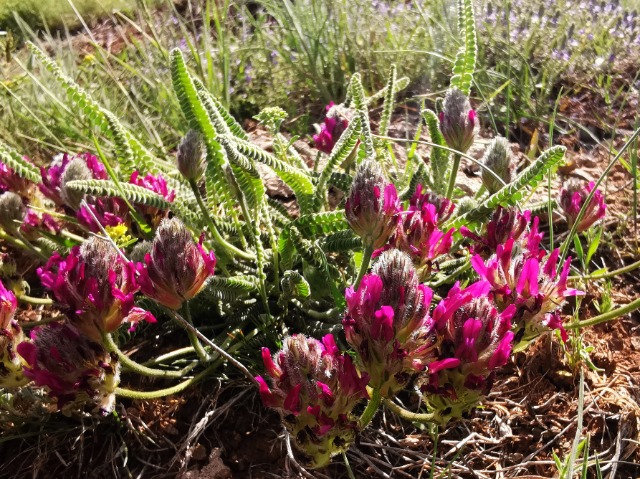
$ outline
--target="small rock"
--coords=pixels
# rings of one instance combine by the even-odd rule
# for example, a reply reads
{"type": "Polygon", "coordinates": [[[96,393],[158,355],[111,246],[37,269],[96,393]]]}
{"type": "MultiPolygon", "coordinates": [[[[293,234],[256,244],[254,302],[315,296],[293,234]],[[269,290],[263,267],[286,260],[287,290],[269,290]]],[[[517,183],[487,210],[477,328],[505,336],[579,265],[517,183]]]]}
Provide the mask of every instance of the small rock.
{"type": "Polygon", "coordinates": [[[632,337],[631,338],[631,344],[632,348],[636,351],[640,351],[640,337],[636,336],[632,337]]]}

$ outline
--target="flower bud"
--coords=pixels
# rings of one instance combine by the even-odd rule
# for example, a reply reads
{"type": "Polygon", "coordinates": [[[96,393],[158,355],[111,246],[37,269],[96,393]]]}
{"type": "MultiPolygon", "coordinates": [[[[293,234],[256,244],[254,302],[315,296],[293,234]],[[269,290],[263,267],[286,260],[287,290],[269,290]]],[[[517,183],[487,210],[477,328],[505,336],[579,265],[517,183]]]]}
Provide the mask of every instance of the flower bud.
{"type": "Polygon", "coordinates": [[[474,131],[476,123],[476,112],[472,110],[468,97],[455,87],[448,90],[445,96],[443,108],[439,115],[441,131],[449,147],[465,154],[472,145],[474,140],[474,131]]]}
{"type": "Polygon", "coordinates": [[[188,180],[198,181],[204,173],[205,169],[205,158],[204,160],[205,146],[201,134],[194,130],[190,130],[185,136],[178,147],[177,156],[177,166],[180,173],[188,180]]]}
{"type": "Polygon", "coordinates": [[[67,183],[71,181],[92,179],[92,174],[84,158],[76,157],[68,164],[61,177],[60,186],[60,195],[63,201],[70,207],[76,211],[79,207],[84,195],[82,192],[72,190],[66,187],[67,183]]]}
{"type": "Polygon", "coordinates": [[[152,247],[152,243],[149,241],[143,241],[135,244],[129,256],[133,263],[144,263],[145,257],[148,253],[151,253],[152,247]]]}
{"type": "Polygon", "coordinates": [[[153,241],[151,253],[146,255],[144,263],[137,263],[138,281],[142,292],[148,297],[169,308],[176,310],[180,308],[183,302],[192,298],[199,292],[208,278],[214,274],[216,259],[213,251],[207,253],[202,246],[202,236],[199,244],[194,243],[191,233],[179,219],[174,217],[170,219],[163,219],[157,231],[153,241]]]}
{"type": "Polygon", "coordinates": [[[495,176],[490,173],[487,169],[491,170],[496,175],[507,185],[511,182],[513,170],[511,163],[510,147],[508,141],[502,137],[496,137],[490,143],[483,157],[482,162],[486,168],[482,168],[482,182],[490,194],[494,194],[504,186],[495,176]]]}
{"type": "Polygon", "coordinates": [[[16,352],[17,347],[24,339],[22,331],[18,323],[14,319],[14,314],[17,308],[17,301],[13,292],[5,288],[3,283],[0,281],[0,387],[5,388],[12,388],[22,386],[28,382],[23,373],[23,362],[20,357],[16,352]]]}
{"type": "Polygon", "coordinates": [[[272,357],[268,348],[262,348],[262,355],[271,388],[262,376],[256,377],[264,405],[278,410],[281,414],[297,448],[303,453],[305,466],[317,468],[327,465],[331,457],[348,449],[355,439],[358,425],[357,418],[352,415],[353,408],[363,399],[369,397],[366,388],[369,377],[365,374],[359,375],[348,354],[341,354],[332,335],[328,334],[319,341],[299,334],[285,338],[282,349],[272,357]]]}
{"type": "Polygon", "coordinates": [[[479,254],[485,259],[495,253],[498,245],[503,244],[511,238],[517,241],[525,232],[530,222],[532,212],[528,211],[521,213],[514,207],[506,208],[499,206],[494,212],[491,219],[487,224],[485,234],[480,236],[472,232],[465,226],[460,226],[460,233],[465,237],[472,239],[476,242],[471,245],[469,249],[472,254],[479,254]]]}
{"type": "Polygon", "coordinates": [[[364,245],[377,249],[383,247],[396,227],[398,214],[401,209],[395,186],[385,181],[381,168],[375,161],[365,160],[359,165],[348,197],[346,201],[345,212],[346,219],[353,231],[361,237],[364,245]]]}
{"type": "Polygon", "coordinates": [[[52,323],[46,326],[34,329],[31,333],[31,342],[22,342],[18,347],[18,351],[28,364],[24,369],[24,374],[38,386],[46,386],[49,390],[50,395],[57,399],[59,410],[88,404],[104,416],[113,410],[115,403],[115,390],[119,382],[119,364],[115,356],[109,353],[98,343],[84,336],[80,331],[70,324],[52,323]]]}
{"type": "MultiPolygon", "coordinates": [[[[586,185],[578,180],[571,180],[566,183],[561,191],[560,195],[559,204],[567,219],[570,229],[576,221],[579,214],[588,196],[595,187],[595,182],[590,182],[586,185]]],[[[605,216],[606,212],[606,205],[601,190],[596,190],[583,215],[577,227],[577,232],[582,232],[588,230],[592,225],[605,216]]]]}
{"type": "Polygon", "coordinates": [[[0,226],[9,231],[12,231],[18,229],[25,217],[27,210],[20,196],[12,192],[8,191],[0,195],[0,226]]]}

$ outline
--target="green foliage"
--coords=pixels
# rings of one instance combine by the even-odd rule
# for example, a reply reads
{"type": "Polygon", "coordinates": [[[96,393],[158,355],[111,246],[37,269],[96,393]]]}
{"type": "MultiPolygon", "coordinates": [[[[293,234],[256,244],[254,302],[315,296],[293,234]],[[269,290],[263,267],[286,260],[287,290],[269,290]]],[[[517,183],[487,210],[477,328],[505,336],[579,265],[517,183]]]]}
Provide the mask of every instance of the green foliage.
{"type": "Polygon", "coordinates": [[[73,191],[98,197],[122,197],[131,203],[140,205],[149,206],[164,210],[168,210],[172,208],[172,203],[168,202],[161,196],[143,187],[136,185],[122,182],[117,185],[112,181],[108,180],[77,180],[66,182],[65,187],[73,191]]]}
{"type": "Polygon", "coordinates": [[[379,133],[382,136],[387,136],[391,120],[391,118],[394,108],[394,103],[396,95],[396,83],[397,69],[395,65],[392,65],[389,75],[387,84],[385,88],[385,93],[382,116],[380,120],[379,133]]]}
{"type": "Polygon", "coordinates": [[[476,222],[485,218],[499,205],[505,206],[509,205],[513,205],[523,197],[528,188],[534,189],[549,171],[560,164],[563,159],[566,148],[561,146],[555,146],[546,150],[528,167],[509,184],[505,186],[482,202],[478,207],[456,218],[451,222],[453,226],[457,226],[476,222]]]}
{"type": "MultiPolygon", "coordinates": [[[[450,154],[448,150],[434,146],[431,151],[430,160],[430,166],[431,186],[438,194],[445,194],[447,186],[446,178],[449,176],[449,162],[450,154]]],[[[444,147],[448,146],[440,130],[438,117],[434,111],[428,109],[421,112],[426,123],[432,143],[444,147]]]]}
{"type": "Polygon", "coordinates": [[[468,96],[470,92],[470,88],[473,81],[473,75],[475,71],[477,51],[476,28],[472,0],[458,0],[458,33],[463,43],[456,55],[450,82],[451,87],[456,87],[468,96]]]}
{"type": "Polygon", "coordinates": [[[39,169],[34,165],[25,160],[23,157],[12,148],[1,141],[0,142],[0,160],[12,169],[21,177],[37,183],[40,181],[41,177],[39,169]]]}

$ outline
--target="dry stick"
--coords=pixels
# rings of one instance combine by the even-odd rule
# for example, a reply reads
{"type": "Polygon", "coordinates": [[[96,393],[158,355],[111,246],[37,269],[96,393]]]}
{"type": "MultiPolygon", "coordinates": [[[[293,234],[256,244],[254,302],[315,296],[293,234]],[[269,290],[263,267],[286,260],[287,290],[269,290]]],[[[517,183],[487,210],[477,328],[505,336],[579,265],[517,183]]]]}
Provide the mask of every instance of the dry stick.
{"type": "Polygon", "coordinates": [[[291,441],[289,432],[285,430],[285,434],[286,436],[285,441],[287,450],[287,454],[289,459],[298,469],[302,474],[304,476],[309,479],[330,479],[329,477],[316,471],[313,471],[317,474],[315,475],[310,474],[303,466],[299,464],[295,458],[291,445],[291,441]]]}
{"type": "Polygon", "coordinates": [[[257,385],[258,383],[254,377],[245,366],[209,339],[196,328],[190,324],[180,315],[176,311],[171,311],[173,318],[181,324],[185,328],[193,333],[200,339],[229,361],[229,362],[242,371],[245,376],[253,383],[257,385]]]}

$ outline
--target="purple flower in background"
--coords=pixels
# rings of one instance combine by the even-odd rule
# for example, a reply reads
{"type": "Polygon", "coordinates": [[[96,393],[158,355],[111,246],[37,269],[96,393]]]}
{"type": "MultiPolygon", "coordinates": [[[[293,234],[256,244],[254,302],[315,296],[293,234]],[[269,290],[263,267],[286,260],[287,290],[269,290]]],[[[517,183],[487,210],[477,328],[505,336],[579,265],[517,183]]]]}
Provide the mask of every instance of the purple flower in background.
{"type": "Polygon", "coordinates": [[[0,387],[5,388],[12,388],[21,386],[28,382],[23,373],[23,362],[16,352],[18,345],[24,340],[22,330],[18,323],[13,317],[17,308],[17,300],[13,292],[5,288],[4,284],[0,280],[0,387]]]}
{"type": "Polygon", "coordinates": [[[320,127],[320,131],[313,137],[314,143],[317,149],[327,154],[331,153],[335,144],[349,124],[351,113],[346,109],[340,105],[336,105],[331,101],[326,107],[326,115],[323,123],[320,127]]]}
{"type": "MultiPolygon", "coordinates": [[[[574,225],[578,218],[580,210],[584,207],[586,200],[589,195],[595,188],[595,183],[592,181],[585,185],[584,183],[577,180],[571,180],[565,184],[560,193],[559,204],[566,218],[570,229],[574,225]]],[[[587,230],[599,220],[605,216],[606,212],[606,205],[601,190],[596,190],[592,198],[585,208],[585,211],[577,226],[577,232],[582,232],[587,230]]]]}

